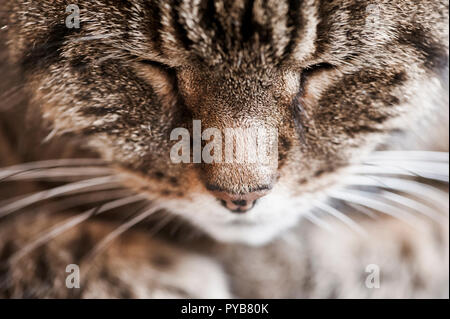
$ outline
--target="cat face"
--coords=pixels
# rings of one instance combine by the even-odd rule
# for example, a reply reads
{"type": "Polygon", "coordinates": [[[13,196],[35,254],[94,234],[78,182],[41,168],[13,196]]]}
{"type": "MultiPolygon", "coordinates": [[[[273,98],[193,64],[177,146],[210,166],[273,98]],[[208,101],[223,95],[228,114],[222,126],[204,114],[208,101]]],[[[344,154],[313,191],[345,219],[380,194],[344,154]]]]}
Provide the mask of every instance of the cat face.
{"type": "MultiPolygon", "coordinates": [[[[9,1],[8,6],[20,7],[11,18],[19,36],[11,45],[14,59],[21,64],[45,119],[50,121],[55,133],[72,133],[114,166],[126,185],[145,194],[171,212],[183,216],[219,240],[263,243],[294,223],[326,190],[341,179],[346,167],[357,161],[393,130],[404,129],[412,119],[422,116],[427,108],[413,103],[415,94],[436,77],[447,60],[446,26],[447,8],[446,2],[416,3],[344,0],[336,1],[146,1],[140,0],[119,2],[100,0],[79,4],[80,28],[68,28],[65,23],[67,1],[43,1],[38,4],[9,1]],[[228,128],[237,132],[238,138],[243,136],[241,129],[263,128],[276,133],[276,153],[268,163],[194,161],[194,147],[205,147],[211,138],[189,143],[189,161],[175,163],[170,153],[179,140],[170,138],[174,130],[182,128],[190,140],[195,136],[194,123],[201,123],[202,131],[214,129],[223,134],[228,128]],[[21,17],[21,10],[30,13],[21,17]]],[[[226,146],[217,146],[213,153],[222,152],[226,146]]],[[[218,138],[226,145],[225,136],[218,138]]],[[[245,150],[252,145],[243,143],[245,150]]]]}

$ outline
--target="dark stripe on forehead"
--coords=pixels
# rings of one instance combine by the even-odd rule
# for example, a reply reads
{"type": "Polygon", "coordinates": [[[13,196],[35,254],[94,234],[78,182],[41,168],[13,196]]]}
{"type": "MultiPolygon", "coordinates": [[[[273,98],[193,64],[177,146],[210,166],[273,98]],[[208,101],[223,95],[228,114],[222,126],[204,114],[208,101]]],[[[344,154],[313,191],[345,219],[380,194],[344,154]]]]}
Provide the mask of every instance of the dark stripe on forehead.
{"type": "Polygon", "coordinates": [[[318,7],[317,14],[319,18],[319,22],[316,29],[316,33],[317,35],[315,43],[315,49],[314,58],[316,58],[325,52],[328,45],[329,45],[328,38],[328,32],[331,26],[332,22],[329,16],[331,11],[329,7],[330,7],[330,3],[326,1],[320,1],[318,7]]]}
{"type": "Polygon", "coordinates": [[[152,1],[147,3],[147,1],[143,3],[145,7],[149,13],[148,30],[150,33],[150,40],[153,44],[153,48],[162,54],[161,48],[162,46],[162,34],[161,36],[162,25],[161,21],[162,17],[160,8],[158,4],[152,1]]]}
{"type": "MultiPolygon", "coordinates": [[[[202,25],[200,26],[205,30],[214,30],[215,34],[216,41],[224,42],[227,35],[225,30],[220,21],[221,20],[217,18],[217,14],[215,4],[215,0],[204,0],[201,4],[202,15],[201,20],[202,25]]],[[[225,52],[226,52],[226,48],[222,48],[225,52]]]]}
{"type": "MultiPolygon", "coordinates": [[[[202,20],[203,26],[206,30],[210,29],[214,29],[214,25],[218,24],[218,20],[216,18],[216,11],[214,3],[214,0],[203,0],[201,4],[203,13],[202,20]]],[[[222,34],[218,34],[219,37],[222,34]]]]}
{"type": "Polygon", "coordinates": [[[171,11],[171,15],[173,26],[175,30],[176,34],[174,35],[180,43],[184,48],[184,49],[189,50],[193,43],[189,38],[188,36],[188,32],[185,28],[181,23],[180,20],[179,11],[182,0],[175,0],[172,2],[171,11]]]}
{"type": "Polygon", "coordinates": [[[301,12],[301,5],[304,0],[289,0],[288,3],[289,8],[288,11],[288,28],[291,28],[290,39],[288,44],[285,49],[284,56],[287,57],[292,53],[294,49],[299,35],[304,28],[303,22],[303,18],[301,12]]]}
{"type": "MultiPolygon", "coordinates": [[[[256,21],[253,21],[254,28],[255,30],[259,35],[260,41],[263,43],[269,43],[273,47],[272,50],[276,50],[277,43],[272,43],[273,29],[276,27],[272,24],[273,25],[262,26],[256,23],[256,21]]],[[[275,15],[276,13],[270,10],[267,5],[267,2],[263,2],[262,5],[262,9],[269,18],[275,15]]]]}
{"type": "MultiPolygon", "coordinates": [[[[365,46],[369,51],[371,48],[367,46],[367,42],[374,44],[374,38],[380,31],[389,33],[386,27],[387,12],[393,13],[394,9],[385,4],[380,4],[375,1],[361,1],[350,1],[347,3],[328,1],[321,1],[318,9],[319,23],[317,27],[317,39],[316,44],[317,50],[315,56],[316,58],[323,54],[328,50],[337,51],[342,47],[356,51],[361,51],[365,46]]],[[[353,58],[359,54],[355,52],[348,54],[347,59],[353,58]]]]}
{"type": "MultiPolygon", "coordinates": [[[[355,50],[355,51],[365,45],[362,41],[362,31],[368,32],[366,24],[371,14],[377,14],[377,7],[373,7],[373,11],[368,9],[369,2],[357,1],[346,4],[330,1],[320,1],[318,8],[318,12],[319,22],[317,26],[317,36],[315,44],[316,50],[313,58],[318,58],[327,51],[331,49],[335,51],[342,47],[355,50]],[[345,19],[342,17],[349,17],[345,19]]],[[[347,60],[355,57],[358,53],[354,52],[347,56],[347,60]]],[[[375,29],[377,20],[373,20],[375,29]]],[[[374,33],[378,31],[374,30],[374,33]]]]}
{"type": "Polygon", "coordinates": [[[178,26],[174,25],[174,18],[172,18],[172,29],[176,29],[174,36],[178,38],[183,35],[191,41],[185,42],[184,49],[202,60],[215,64],[222,60],[231,65],[239,65],[253,62],[276,56],[277,60],[284,52],[290,39],[292,51],[296,40],[289,37],[300,34],[302,26],[300,15],[300,9],[303,1],[291,1],[290,9],[287,0],[281,0],[277,3],[258,2],[254,0],[236,1],[225,1],[203,0],[194,5],[186,0],[179,0],[182,2],[177,4],[176,12],[178,16],[178,26]],[[285,27],[289,27],[289,34],[285,34],[285,27]],[[289,22],[288,13],[292,18],[289,22]]]}
{"type": "Polygon", "coordinates": [[[244,7],[244,12],[242,16],[241,27],[241,29],[242,41],[245,42],[249,41],[254,32],[253,13],[254,0],[247,0],[244,7]]]}

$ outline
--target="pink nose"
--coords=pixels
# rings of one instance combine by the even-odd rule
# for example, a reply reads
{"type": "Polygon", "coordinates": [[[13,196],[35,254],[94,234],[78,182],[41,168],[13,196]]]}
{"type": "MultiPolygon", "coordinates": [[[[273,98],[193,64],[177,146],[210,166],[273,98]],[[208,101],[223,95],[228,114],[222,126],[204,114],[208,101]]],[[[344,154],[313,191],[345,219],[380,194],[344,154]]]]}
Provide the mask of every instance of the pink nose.
{"type": "Polygon", "coordinates": [[[222,191],[213,191],[213,193],[221,202],[226,208],[233,212],[240,213],[244,213],[252,208],[258,199],[268,194],[270,192],[267,190],[263,190],[261,191],[257,191],[244,194],[232,194],[228,192],[222,191]]]}

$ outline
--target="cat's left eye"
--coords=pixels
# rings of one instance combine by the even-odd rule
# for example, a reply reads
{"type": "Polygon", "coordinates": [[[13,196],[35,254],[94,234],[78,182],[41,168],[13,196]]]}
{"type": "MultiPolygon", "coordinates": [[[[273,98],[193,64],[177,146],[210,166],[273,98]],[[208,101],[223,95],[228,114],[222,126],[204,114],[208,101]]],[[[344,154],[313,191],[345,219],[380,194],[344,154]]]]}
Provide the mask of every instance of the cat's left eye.
{"type": "Polygon", "coordinates": [[[337,67],[329,63],[325,62],[321,62],[321,63],[314,64],[303,69],[300,76],[300,92],[304,93],[308,80],[308,79],[321,73],[333,70],[337,67]]]}

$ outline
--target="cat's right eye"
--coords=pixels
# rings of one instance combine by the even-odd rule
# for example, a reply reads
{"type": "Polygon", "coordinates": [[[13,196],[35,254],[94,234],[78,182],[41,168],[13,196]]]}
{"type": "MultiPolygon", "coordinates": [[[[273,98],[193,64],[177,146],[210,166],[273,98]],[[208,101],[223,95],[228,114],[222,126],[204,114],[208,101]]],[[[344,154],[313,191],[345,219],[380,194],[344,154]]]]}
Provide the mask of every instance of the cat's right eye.
{"type": "Polygon", "coordinates": [[[145,59],[137,59],[135,65],[135,69],[138,75],[148,83],[153,86],[153,90],[161,96],[168,96],[170,92],[177,92],[177,75],[175,69],[165,64],[151,60],[145,59]]]}

